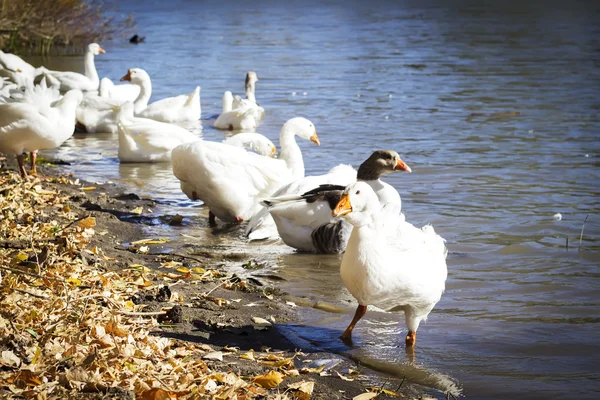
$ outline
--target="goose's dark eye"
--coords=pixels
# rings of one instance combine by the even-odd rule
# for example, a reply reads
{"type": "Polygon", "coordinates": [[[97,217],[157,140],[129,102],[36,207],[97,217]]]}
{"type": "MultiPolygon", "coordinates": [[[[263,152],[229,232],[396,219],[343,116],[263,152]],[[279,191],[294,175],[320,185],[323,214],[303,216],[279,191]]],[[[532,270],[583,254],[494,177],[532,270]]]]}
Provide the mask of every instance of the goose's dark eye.
{"type": "Polygon", "coordinates": [[[355,194],[358,195],[360,194],[360,190],[357,190],[355,194]]]}

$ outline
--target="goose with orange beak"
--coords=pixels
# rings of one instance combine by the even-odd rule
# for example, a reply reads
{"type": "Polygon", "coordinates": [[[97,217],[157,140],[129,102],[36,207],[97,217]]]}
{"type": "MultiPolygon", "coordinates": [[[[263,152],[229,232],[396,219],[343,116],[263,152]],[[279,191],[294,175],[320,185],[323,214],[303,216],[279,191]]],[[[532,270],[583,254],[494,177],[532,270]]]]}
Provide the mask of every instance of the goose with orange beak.
{"type": "Polygon", "coordinates": [[[282,127],[280,133],[280,156],[276,159],[249,152],[243,149],[226,144],[206,141],[199,141],[178,146],[172,152],[173,174],[179,179],[182,191],[192,200],[201,199],[209,209],[209,224],[214,226],[217,217],[226,223],[242,223],[253,217],[261,208],[259,201],[291,181],[304,177],[304,164],[301,150],[295,140],[295,136],[318,144],[319,140],[313,123],[305,118],[298,117],[288,120],[282,127]]]}
{"type": "Polygon", "coordinates": [[[119,81],[128,81],[132,84],[139,86],[140,90],[139,94],[134,103],[134,110],[135,116],[140,117],[153,119],[157,121],[170,123],[177,122],[188,122],[199,121],[201,114],[200,93],[201,89],[198,85],[192,93],[162,99],[149,104],[148,103],[152,94],[152,86],[150,77],[146,71],[140,68],[131,68],[127,72],[119,81]]]}
{"type": "Polygon", "coordinates": [[[405,340],[407,348],[416,344],[416,333],[421,321],[425,320],[441,297],[444,290],[447,274],[445,241],[429,225],[420,229],[398,217],[396,228],[392,230],[388,229],[391,216],[381,209],[378,198],[371,186],[364,182],[357,182],[347,187],[332,212],[333,217],[344,217],[353,227],[340,268],[340,273],[345,286],[359,303],[353,319],[341,336],[343,341],[350,341],[356,324],[366,313],[368,305],[373,305],[386,310],[403,310],[408,331],[405,340]]]}
{"type": "Polygon", "coordinates": [[[385,175],[399,171],[412,172],[411,168],[401,159],[397,152],[390,150],[376,150],[359,167],[357,172],[348,165],[338,165],[324,175],[307,177],[284,186],[271,197],[263,201],[265,208],[251,220],[246,233],[253,240],[279,236],[289,246],[301,251],[320,253],[343,253],[351,231],[352,226],[340,218],[331,217],[331,211],[339,200],[341,194],[346,186],[358,180],[367,182],[375,191],[382,209],[394,217],[401,213],[401,198],[395,188],[380,179],[385,175]]]}
{"type": "Polygon", "coordinates": [[[42,75],[47,76],[50,81],[60,83],[60,91],[64,92],[75,89],[80,90],[84,92],[89,91],[97,91],[100,83],[99,77],[95,65],[95,56],[106,52],[98,43],[91,43],[88,46],[84,61],[85,70],[83,74],[71,71],[53,71],[45,69],[42,75]]]}

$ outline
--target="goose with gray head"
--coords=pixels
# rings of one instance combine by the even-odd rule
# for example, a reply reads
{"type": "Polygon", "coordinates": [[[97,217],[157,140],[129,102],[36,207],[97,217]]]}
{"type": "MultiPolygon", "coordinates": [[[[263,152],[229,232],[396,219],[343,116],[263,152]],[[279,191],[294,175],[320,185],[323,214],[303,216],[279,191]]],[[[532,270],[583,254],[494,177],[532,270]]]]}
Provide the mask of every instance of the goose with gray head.
{"type": "Polygon", "coordinates": [[[358,303],[354,318],[340,337],[345,341],[350,341],[356,323],[365,315],[368,305],[373,305],[388,311],[404,311],[406,324],[408,331],[405,338],[406,348],[412,348],[416,342],[416,333],[421,321],[425,320],[441,297],[444,290],[447,273],[445,240],[437,234],[430,225],[419,229],[407,222],[399,215],[391,215],[381,208],[380,200],[375,192],[367,182],[356,182],[345,189],[332,213],[333,217],[343,217],[353,227],[340,268],[340,274],[347,289],[354,296],[358,303]],[[397,219],[399,229],[393,234],[385,227],[381,220],[397,219]],[[423,240],[418,243],[411,237],[417,235],[423,240]]]}
{"type": "Polygon", "coordinates": [[[246,76],[245,83],[245,91],[246,99],[243,99],[239,96],[235,96],[232,105],[232,109],[237,110],[252,110],[253,115],[257,121],[264,118],[265,112],[264,108],[259,105],[256,100],[255,94],[256,84],[259,80],[255,71],[249,71],[246,76]]]}
{"type": "Polygon", "coordinates": [[[167,98],[148,104],[152,93],[152,86],[150,77],[146,71],[140,68],[130,68],[126,75],[121,78],[121,81],[128,81],[140,87],[140,93],[134,103],[134,112],[136,116],[153,119],[158,121],[171,123],[176,122],[182,122],[195,121],[199,120],[201,115],[200,94],[200,86],[197,86],[195,90],[191,93],[167,98]]]}
{"type": "Polygon", "coordinates": [[[339,199],[345,186],[357,180],[367,182],[376,193],[382,209],[393,215],[400,215],[401,201],[398,192],[390,185],[380,180],[383,175],[399,171],[411,172],[410,168],[394,150],[377,150],[359,166],[358,173],[348,166],[341,165],[320,176],[308,177],[284,186],[271,197],[263,201],[264,208],[249,223],[246,233],[250,240],[256,240],[276,237],[278,235],[289,246],[301,251],[320,253],[343,253],[352,227],[342,219],[331,217],[331,211],[339,199]]]}
{"type": "Polygon", "coordinates": [[[172,155],[174,175],[180,180],[182,190],[189,198],[202,200],[210,210],[209,222],[214,225],[216,217],[227,223],[240,223],[248,220],[261,209],[259,200],[268,197],[281,186],[304,176],[304,164],[300,148],[296,142],[295,136],[320,144],[314,124],[305,118],[298,117],[288,120],[281,129],[280,138],[281,151],[280,157],[276,159],[262,156],[228,144],[202,141],[180,145],[174,149],[172,155]]]}
{"type": "Polygon", "coordinates": [[[64,92],[75,89],[85,92],[98,90],[100,80],[95,65],[95,56],[106,52],[101,46],[96,43],[91,43],[88,46],[85,56],[84,64],[85,70],[84,74],[71,71],[53,71],[45,69],[42,75],[46,76],[51,84],[58,83],[60,86],[60,91],[64,92]]]}

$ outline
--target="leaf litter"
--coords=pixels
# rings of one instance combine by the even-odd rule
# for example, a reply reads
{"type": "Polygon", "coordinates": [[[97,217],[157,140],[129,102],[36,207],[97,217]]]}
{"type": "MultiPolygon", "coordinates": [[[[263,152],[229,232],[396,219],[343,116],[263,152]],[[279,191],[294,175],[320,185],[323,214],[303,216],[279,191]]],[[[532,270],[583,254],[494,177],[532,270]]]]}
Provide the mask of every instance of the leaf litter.
{"type": "MultiPolygon", "coordinates": [[[[201,299],[224,308],[242,300],[212,296],[216,289],[248,291],[247,282],[207,266],[162,259],[158,271],[141,264],[128,264],[125,268],[92,241],[95,235],[103,235],[108,232],[97,232],[96,217],[78,215],[69,204],[70,195],[61,189],[61,185],[72,186],[77,191],[82,185],[66,176],[24,182],[15,172],[3,171],[0,175],[0,272],[0,397],[48,399],[75,398],[101,398],[92,395],[123,399],[251,399],[255,398],[311,399],[316,383],[307,377],[331,376],[323,371],[325,367],[297,369],[295,361],[299,353],[244,350],[228,345],[217,349],[205,344],[185,341],[154,335],[176,307],[189,306],[201,299]],[[163,291],[181,282],[209,284],[212,289],[188,299],[176,292],[163,291]],[[170,303],[156,311],[145,311],[144,298],[170,303]],[[256,368],[231,369],[238,362],[256,363],[256,368]]],[[[268,329],[275,321],[273,316],[251,317],[253,329],[268,329]]],[[[138,250],[152,245],[164,243],[168,240],[149,238],[131,242],[138,250]]],[[[338,373],[335,379],[342,381],[351,380],[338,373]]],[[[273,300],[272,296],[263,294],[265,299],[273,300]]]]}

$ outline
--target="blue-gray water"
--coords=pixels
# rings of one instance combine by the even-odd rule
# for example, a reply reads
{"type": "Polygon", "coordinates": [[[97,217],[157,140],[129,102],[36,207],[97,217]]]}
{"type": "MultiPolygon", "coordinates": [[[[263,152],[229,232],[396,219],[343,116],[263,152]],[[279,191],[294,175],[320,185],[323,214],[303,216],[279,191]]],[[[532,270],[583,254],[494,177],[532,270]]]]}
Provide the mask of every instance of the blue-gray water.
{"type": "MultiPolygon", "coordinates": [[[[124,41],[101,43],[108,53],[95,58],[99,74],[117,80],[131,67],[145,68],[153,79],[154,99],[189,92],[201,84],[203,120],[220,112],[221,95],[226,89],[242,95],[245,71],[254,70],[258,73],[257,98],[268,114],[258,130],[277,142],[280,125],[293,116],[306,116],[316,124],[322,146],[301,143],[308,174],[322,173],[338,163],[358,164],[377,148],[395,148],[415,172],[390,176],[386,179],[400,191],[406,216],[418,226],[430,222],[447,241],[449,274],[446,293],[420,330],[414,366],[449,378],[461,385],[466,398],[512,399],[539,398],[595,398],[599,395],[600,307],[600,188],[600,12],[594,2],[534,3],[524,2],[367,2],[352,4],[341,1],[323,5],[306,1],[278,2],[123,1],[120,2],[122,12],[133,12],[146,43],[135,46],[124,41]],[[554,213],[562,213],[561,221],[553,220],[554,213]],[[587,219],[580,242],[583,221],[587,219]]],[[[70,169],[86,179],[119,183],[142,195],[163,201],[162,211],[188,216],[183,228],[152,228],[185,242],[216,244],[260,255],[277,274],[287,279],[286,288],[297,296],[354,307],[338,276],[338,257],[296,254],[281,244],[245,246],[239,231],[216,234],[206,227],[206,210],[185,199],[167,165],[118,165],[116,135],[77,135],[54,153],[75,163],[70,169]]],[[[409,366],[403,347],[403,316],[371,312],[357,327],[355,348],[348,351],[405,368],[409,366]]],[[[336,339],[351,317],[308,309],[291,332],[324,349],[348,352],[336,339]]],[[[203,121],[205,140],[221,140],[225,135],[203,121]]],[[[70,64],[81,60],[49,59],[48,66],[70,64]]]]}

